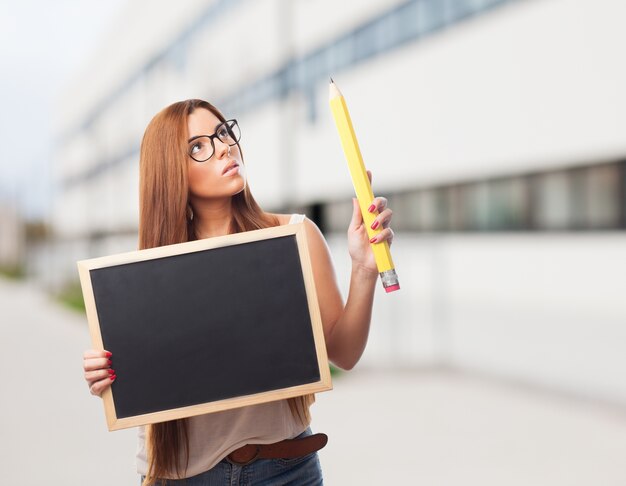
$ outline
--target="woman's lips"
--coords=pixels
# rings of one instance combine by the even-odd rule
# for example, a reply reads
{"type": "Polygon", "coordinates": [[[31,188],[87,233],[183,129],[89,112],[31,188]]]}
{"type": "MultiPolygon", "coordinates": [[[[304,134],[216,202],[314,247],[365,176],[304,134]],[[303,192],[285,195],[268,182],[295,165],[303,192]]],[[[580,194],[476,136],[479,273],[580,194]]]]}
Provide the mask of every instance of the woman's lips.
{"type": "Polygon", "coordinates": [[[232,163],[227,166],[224,171],[222,175],[225,176],[233,175],[239,172],[239,165],[236,163],[232,163]]]}

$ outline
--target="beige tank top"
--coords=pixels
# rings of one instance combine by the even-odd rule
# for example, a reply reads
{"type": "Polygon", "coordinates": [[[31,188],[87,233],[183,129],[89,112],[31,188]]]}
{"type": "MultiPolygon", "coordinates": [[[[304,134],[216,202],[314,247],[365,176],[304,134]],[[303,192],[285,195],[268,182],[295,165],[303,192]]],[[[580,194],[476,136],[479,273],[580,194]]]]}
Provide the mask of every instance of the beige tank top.
{"type": "MultiPolygon", "coordinates": [[[[265,444],[296,437],[306,429],[309,424],[303,425],[293,417],[287,399],[188,418],[189,448],[189,462],[186,477],[191,477],[211,469],[227,455],[236,449],[248,443],[265,444]]],[[[145,436],[145,426],[140,426],[138,432],[137,469],[139,474],[145,475],[148,469],[145,436]]],[[[289,224],[303,222],[305,215],[292,214],[289,224]]]]}

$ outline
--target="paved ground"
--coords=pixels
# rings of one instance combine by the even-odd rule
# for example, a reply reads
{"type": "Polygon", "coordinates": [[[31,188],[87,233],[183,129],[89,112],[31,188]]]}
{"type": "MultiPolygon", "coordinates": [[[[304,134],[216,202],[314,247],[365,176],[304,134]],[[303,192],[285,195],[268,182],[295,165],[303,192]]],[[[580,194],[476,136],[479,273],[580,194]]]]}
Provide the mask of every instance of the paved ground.
{"type": "Polygon", "coordinates": [[[414,372],[356,373],[335,382],[335,389],[325,395],[320,394],[313,410],[315,428],[329,433],[329,444],[320,456],[328,484],[463,486],[593,486],[626,485],[626,412],[594,404],[577,402],[566,398],[450,372],[414,372]]]}
{"type": "MultiPolygon", "coordinates": [[[[377,485],[584,486],[626,485],[626,410],[572,400],[565,397],[457,373],[427,370],[384,372],[361,369],[336,378],[334,391],[320,394],[312,410],[314,416],[313,429],[329,433],[330,444],[320,453],[327,485],[377,485]]],[[[60,307],[32,287],[0,280],[0,462],[3,467],[2,485],[70,485],[111,486],[139,484],[134,468],[135,430],[107,432],[101,402],[88,394],[81,370],[82,351],[90,345],[85,318],[60,307]]]]}

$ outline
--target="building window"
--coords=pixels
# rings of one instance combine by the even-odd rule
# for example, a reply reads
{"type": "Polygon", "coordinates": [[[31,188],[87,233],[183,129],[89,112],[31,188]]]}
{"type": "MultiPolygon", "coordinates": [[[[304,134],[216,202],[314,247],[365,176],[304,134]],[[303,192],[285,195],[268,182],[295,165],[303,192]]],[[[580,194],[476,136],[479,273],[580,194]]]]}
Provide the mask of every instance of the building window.
{"type": "Polygon", "coordinates": [[[564,230],[573,227],[574,217],[572,179],[567,171],[560,171],[535,176],[534,181],[534,221],[537,228],[545,230],[564,230]]]}
{"type": "Polygon", "coordinates": [[[603,229],[619,227],[621,214],[620,213],[620,168],[617,164],[604,166],[592,167],[587,170],[584,189],[587,203],[585,209],[586,227],[594,229],[603,229]]]}
{"type": "Polygon", "coordinates": [[[489,182],[489,201],[487,207],[487,225],[486,229],[493,230],[518,230],[523,229],[529,225],[529,217],[530,205],[527,179],[523,177],[512,177],[510,178],[494,180],[489,182]]]}
{"type": "Polygon", "coordinates": [[[440,28],[445,24],[444,15],[443,2],[440,0],[418,0],[417,21],[418,30],[420,34],[424,34],[440,28]]]}

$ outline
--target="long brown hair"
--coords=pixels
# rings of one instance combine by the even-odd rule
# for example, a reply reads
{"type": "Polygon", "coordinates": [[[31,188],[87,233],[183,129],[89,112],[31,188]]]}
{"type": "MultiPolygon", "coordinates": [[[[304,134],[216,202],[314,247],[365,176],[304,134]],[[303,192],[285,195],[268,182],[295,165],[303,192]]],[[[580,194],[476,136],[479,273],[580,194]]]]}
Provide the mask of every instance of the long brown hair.
{"type": "MultiPolygon", "coordinates": [[[[195,225],[189,200],[187,142],[188,136],[187,117],[199,108],[209,110],[222,122],[226,119],[217,108],[204,100],[192,99],[170,105],[157,114],[147,126],[140,148],[139,229],[139,248],[144,249],[196,240],[195,225]]],[[[181,419],[147,426],[146,437],[148,456],[148,469],[143,486],[153,486],[160,478],[173,477],[184,477],[189,458],[189,446],[187,420],[181,419]]],[[[277,218],[266,213],[257,205],[247,183],[245,189],[232,197],[232,215],[229,233],[234,233],[276,226],[280,224],[277,218]]],[[[313,394],[288,400],[292,416],[304,425],[310,423],[309,406],[314,400],[313,394]]]]}

